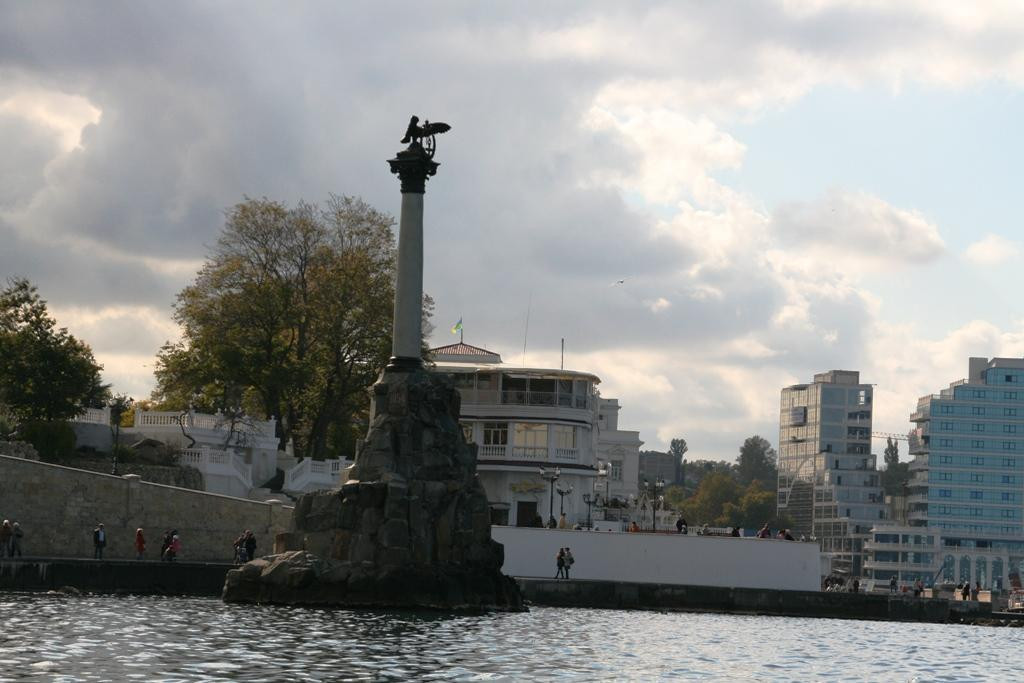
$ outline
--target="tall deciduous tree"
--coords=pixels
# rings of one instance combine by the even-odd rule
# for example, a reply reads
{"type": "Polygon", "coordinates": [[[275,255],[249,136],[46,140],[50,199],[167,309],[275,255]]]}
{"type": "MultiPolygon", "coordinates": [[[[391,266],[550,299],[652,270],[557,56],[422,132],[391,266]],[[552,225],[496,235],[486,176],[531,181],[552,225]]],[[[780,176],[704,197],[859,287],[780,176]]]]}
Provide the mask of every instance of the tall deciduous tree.
{"type": "Polygon", "coordinates": [[[69,419],[81,413],[84,408],[101,405],[108,395],[108,387],[101,382],[101,367],[96,361],[88,345],[72,336],[65,328],[58,328],[54,319],[49,315],[46,303],[27,280],[18,278],[9,281],[7,287],[0,292],[0,400],[17,419],[24,422],[36,421],[51,422],[69,419]]]}
{"type": "Polygon", "coordinates": [[[738,482],[745,486],[754,481],[759,481],[767,488],[775,489],[777,479],[776,452],[767,440],[756,435],[746,439],[740,449],[736,464],[738,482]]]}
{"type": "Polygon", "coordinates": [[[230,210],[221,236],[194,283],[179,293],[174,316],[183,329],[182,342],[165,345],[157,359],[155,399],[168,408],[183,409],[191,405],[203,410],[248,411],[278,418],[281,448],[291,439],[298,456],[350,455],[368,409],[367,389],[387,360],[390,352],[396,254],[391,218],[356,198],[332,196],[323,208],[304,203],[291,208],[269,199],[248,199],[230,210]]]}
{"type": "Polygon", "coordinates": [[[881,472],[880,478],[885,495],[903,495],[904,487],[909,479],[909,463],[900,463],[899,458],[898,442],[890,437],[887,441],[883,456],[885,465],[885,469],[881,472]]]}

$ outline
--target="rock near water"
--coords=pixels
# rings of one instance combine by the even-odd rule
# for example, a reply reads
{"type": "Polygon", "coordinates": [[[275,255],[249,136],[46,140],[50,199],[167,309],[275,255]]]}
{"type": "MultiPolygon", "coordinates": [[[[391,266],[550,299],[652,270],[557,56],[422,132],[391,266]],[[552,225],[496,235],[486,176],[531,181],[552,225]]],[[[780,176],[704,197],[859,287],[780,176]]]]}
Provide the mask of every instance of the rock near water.
{"type": "Polygon", "coordinates": [[[228,573],[223,596],[225,601],[295,604],[427,608],[466,610],[522,610],[523,601],[515,581],[502,574],[503,546],[491,539],[488,498],[476,474],[476,447],[465,442],[458,421],[461,398],[449,379],[422,370],[385,373],[373,388],[370,430],[360,446],[347,482],[338,490],[313,492],[300,497],[293,516],[294,532],[278,537],[278,547],[287,552],[258,559],[228,573]]]}

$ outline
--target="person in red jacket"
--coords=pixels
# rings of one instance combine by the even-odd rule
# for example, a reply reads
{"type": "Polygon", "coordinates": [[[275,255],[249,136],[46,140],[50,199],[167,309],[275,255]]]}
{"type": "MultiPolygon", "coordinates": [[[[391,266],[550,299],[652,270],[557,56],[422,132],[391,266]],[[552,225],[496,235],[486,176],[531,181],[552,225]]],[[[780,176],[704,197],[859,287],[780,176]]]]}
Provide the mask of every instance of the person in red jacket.
{"type": "Polygon", "coordinates": [[[137,560],[143,560],[146,546],[145,542],[144,533],[142,528],[137,528],[134,544],[137,560]]]}

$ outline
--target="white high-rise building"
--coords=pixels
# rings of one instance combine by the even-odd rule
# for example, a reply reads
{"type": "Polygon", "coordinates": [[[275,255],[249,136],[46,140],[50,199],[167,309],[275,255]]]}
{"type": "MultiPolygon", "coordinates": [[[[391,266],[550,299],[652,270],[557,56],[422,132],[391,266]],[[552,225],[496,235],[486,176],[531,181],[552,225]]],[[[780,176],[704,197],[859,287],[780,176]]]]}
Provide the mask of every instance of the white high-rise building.
{"type": "Polygon", "coordinates": [[[794,534],[818,539],[823,552],[831,556],[833,569],[860,576],[863,568],[863,545],[872,526],[885,517],[885,508],[875,456],[871,454],[872,385],[860,383],[858,371],[833,370],[815,375],[812,383],[795,385],[783,389],[781,395],[778,459],[778,512],[788,514],[794,521],[794,534]]]}

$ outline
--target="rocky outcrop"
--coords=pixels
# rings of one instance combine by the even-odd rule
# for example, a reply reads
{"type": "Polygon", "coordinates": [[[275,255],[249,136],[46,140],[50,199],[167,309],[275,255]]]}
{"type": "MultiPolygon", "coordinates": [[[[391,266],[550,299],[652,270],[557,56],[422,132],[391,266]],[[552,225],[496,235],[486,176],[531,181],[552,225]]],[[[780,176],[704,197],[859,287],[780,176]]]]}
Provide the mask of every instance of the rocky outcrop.
{"type": "Polygon", "coordinates": [[[501,573],[503,547],[491,539],[488,499],[477,477],[475,446],[466,444],[458,424],[459,396],[449,379],[420,370],[409,372],[388,372],[374,385],[370,429],[358,452],[349,479],[339,490],[310,493],[299,498],[293,518],[294,532],[279,539],[283,553],[255,561],[228,573],[223,598],[228,601],[367,606],[518,610],[523,608],[517,584],[501,573]]]}

